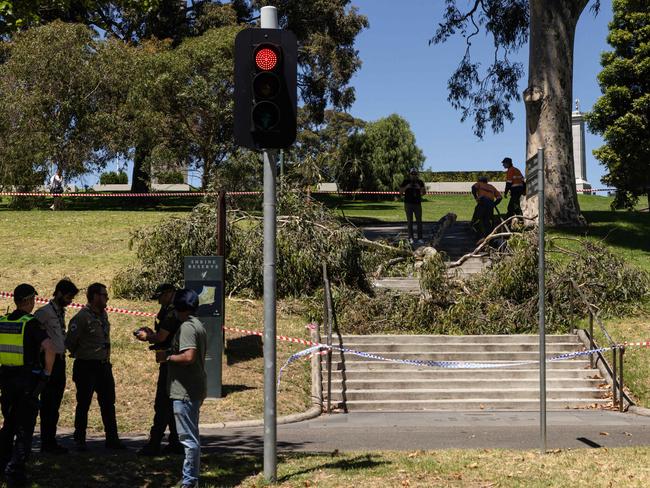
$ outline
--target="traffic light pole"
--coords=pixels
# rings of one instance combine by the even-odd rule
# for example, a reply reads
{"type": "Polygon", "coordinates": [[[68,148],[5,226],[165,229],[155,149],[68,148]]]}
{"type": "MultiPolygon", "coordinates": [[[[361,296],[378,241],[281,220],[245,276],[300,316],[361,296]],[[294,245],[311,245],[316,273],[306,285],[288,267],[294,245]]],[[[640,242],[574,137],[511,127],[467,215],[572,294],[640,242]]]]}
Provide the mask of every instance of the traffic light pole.
{"type": "MultiPolygon", "coordinates": [[[[264,363],[264,478],[273,483],[277,478],[277,430],[276,375],[276,228],[276,155],[267,150],[263,150],[264,178],[263,216],[264,220],[264,257],[263,272],[264,290],[263,294],[264,302],[264,343],[263,347],[264,363]]],[[[276,7],[262,7],[261,12],[261,28],[278,29],[277,12],[276,7]]]]}

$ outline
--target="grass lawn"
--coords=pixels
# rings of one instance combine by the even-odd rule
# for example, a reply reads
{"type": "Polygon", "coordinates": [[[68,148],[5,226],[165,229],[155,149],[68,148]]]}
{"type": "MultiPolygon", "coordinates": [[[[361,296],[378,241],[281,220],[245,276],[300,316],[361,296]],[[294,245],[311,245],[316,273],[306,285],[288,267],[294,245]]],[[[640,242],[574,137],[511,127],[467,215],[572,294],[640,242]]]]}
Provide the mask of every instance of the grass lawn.
{"type": "MultiPolygon", "coordinates": [[[[462,487],[557,487],[561,486],[592,487],[642,487],[650,485],[650,448],[635,448],[558,450],[542,456],[536,452],[504,450],[455,450],[399,452],[366,452],[305,454],[301,453],[281,454],[278,461],[278,483],[272,486],[291,487],[340,487],[344,486],[421,487],[443,486],[462,487]]],[[[132,453],[116,455],[75,454],[64,457],[35,460],[31,474],[36,487],[66,486],[72,488],[114,488],[126,486],[158,487],[174,485],[180,477],[181,458],[170,458],[141,459],[132,453]]],[[[260,473],[263,465],[261,456],[246,455],[211,454],[202,456],[201,486],[206,488],[232,486],[249,488],[268,486],[260,473]]]]}
{"type": "MultiPolygon", "coordinates": [[[[75,301],[85,303],[84,288],[96,280],[109,285],[117,270],[134,258],[134,251],[128,248],[129,232],[139,226],[154,225],[162,219],[173,214],[159,211],[63,211],[59,212],[31,211],[1,211],[0,223],[6,229],[11,229],[12,239],[6,239],[0,250],[0,291],[12,291],[19,282],[31,282],[43,297],[49,297],[57,280],[69,276],[82,290],[75,301]]],[[[125,315],[111,314],[113,352],[112,357],[117,387],[117,414],[120,431],[147,432],[153,417],[152,407],[158,368],[150,351],[132,336],[132,331],[142,325],[152,326],[153,319],[125,315]]],[[[263,360],[259,342],[247,342],[249,349],[245,352],[235,350],[223,364],[224,398],[213,402],[207,402],[202,410],[202,421],[206,423],[233,420],[261,418],[263,410],[263,360]]],[[[300,362],[289,369],[278,397],[278,411],[280,415],[304,411],[309,405],[309,374],[307,363],[300,362]]],[[[262,331],[263,308],[261,301],[226,300],[226,325],[262,331]]],[[[304,321],[291,302],[280,303],[277,324],[278,333],[295,337],[309,338],[304,321]]],[[[61,411],[60,426],[73,426],[75,400],[75,388],[71,378],[72,360],[68,360],[68,381],[61,411]]],[[[157,303],[114,299],[108,305],[134,310],[157,312],[157,303]]],[[[292,353],[300,349],[298,344],[278,343],[278,360],[280,364],[292,353]]],[[[102,430],[98,406],[93,402],[89,423],[91,429],[102,430]]],[[[0,303],[3,311],[13,303],[4,298],[0,303]]],[[[237,334],[226,334],[226,340],[236,339],[237,334]]],[[[68,320],[76,311],[71,308],[67,315],[68,320]]]]}

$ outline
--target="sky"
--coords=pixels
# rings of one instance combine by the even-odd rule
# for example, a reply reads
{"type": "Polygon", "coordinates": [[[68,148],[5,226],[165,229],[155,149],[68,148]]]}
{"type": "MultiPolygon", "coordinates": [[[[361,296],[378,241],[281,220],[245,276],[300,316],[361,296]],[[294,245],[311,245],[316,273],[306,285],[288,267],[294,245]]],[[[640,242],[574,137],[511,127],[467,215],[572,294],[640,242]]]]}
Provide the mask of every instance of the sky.
{"type": "MultiPolygon", "coordinates": [[[[351,0],[360,13],[367,16],[371,26],[357,37],[356,47],[363,64],[351,83],[356,89],[356,100],[349,113],[370,122],[396,112],[408,121],[416,137],[417,144],[427,157],[423,167],[436,171],[459,170],[501,170],[501,160],[508,155],[521,167],[525,157],[525,110],[523,100],[511,107],[516,119],[506,126],[503,132],[495,135],[488,129],[482,141],[473,134],[471,121],[460,123],[460,113],[454,110],[447,100],[447,80],[458,64],[465,51],[464,40],[459,36],[439,45],[429,45],[429,41],[442,17],[444,0],[351,0]]],[[[575,45],[573,98],[580,100],[581,112],[589,111],[601,93],[597,81],[597,75],[600,71],[600,53],[611,49],[607,43],[608,25],[612,18],[611,0],[601,0],[601,10],[596,17],[587,7],[580,18],[577,28],[575,45]]],[[[592,151],[602,145],[602,139],[586,131],[587,179],[592,185],[599,186],[604,169],[594,157],[592,151]]],[[[472,58],[489,61],[493,51],[491,39],[482,33],[472,47],[472,58]]],[[[522,62],[527,73],[528,46],[524,46],[517,56],[510,58],[522,62]]],[[[525,75],[520,82],[519,93],[525,89],[527,80],[525,75]]],[[[460,6],[465,0],[458,0],[460,6]]]]}

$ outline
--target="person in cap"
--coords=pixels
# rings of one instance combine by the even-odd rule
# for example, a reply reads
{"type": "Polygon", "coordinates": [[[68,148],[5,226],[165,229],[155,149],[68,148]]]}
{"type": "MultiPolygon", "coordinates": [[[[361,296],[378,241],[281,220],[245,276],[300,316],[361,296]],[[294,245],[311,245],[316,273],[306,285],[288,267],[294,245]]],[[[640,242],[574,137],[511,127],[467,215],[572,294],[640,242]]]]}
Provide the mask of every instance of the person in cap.
{"type": "Polygon", "coordinates": [[[404,205],[408,226],[408,233],[410,242],[414,243],[413,220],[414,216],[417,224],[417,244],[423,243],[422,208],[421,204],[422,200],[422,196],[426,193],[424,182],[418,176],[418,172],[417,168],[411,168],[408,177],[404,179],[400,186],[400,191],[404,196],[404,205]]]}
{"type": "Polygon", "coordinates": [[[26,463],[31,452],[32,439],[38,410],[39,395],[43,390],[51,374],[55,356],[54,346],[41,324],[31,314],[34,308],[37,293],[34,287],[28,284],[20,284],[14,289],[13,296],[16,309],[7,315],[0,317],[0,402],[3,419],[3,424],[0,430],[0,467],[11,484],[20,485],[26,482],[26,463]],[[41,354],[43,350],[44,362],[41,354]]]}
{"type": "Polygon", "coordinates": [[[487,176],[481,176],[478,180],[472,187],[471,191],[477,203],[472,220],[473,225],[476,227],[481,238],[485,238],[492,231],[493,227],[494,208],[501,202],[502,198],[500,193],[493,185],[489,184],[487,176]]]}
{"type": "Polygon", "coordinates": [[[176,292],[173,303],[176,316],[181,324],[173,338],[171,347],[167,354],[168,372],[168,393],[173,402],[173,410],[180,441],[185,449],[185,457],[183,465],[181,487],[186,488],[194,488],[198,486],[200,465],[199,410],[207,394],[207,377],[205,367],[205,360],[207,345],[207,335],[204,326],[195,314],[199,304],[199,297],[195,291],[188,289],[181,289],[176,292]]]}
{"type": "Polygon", "coordinates": [[[109,449],[127,449],[119,438],[115,410],[115,385],[110,358],[110,325],[106,311],[108,296],[107,287],[100,283],[93,283],[87,289],[86,295],[88,302],[70,321],[65,340],[66,347],[74,359],[73,368],[73,381],[76,387],[76,405],[73,436],[77,450],[86,451],[86,432],[88,420],[88,413],[94,392],[96,392],[105,432],[105,446],[109,449]]]}
{"type": "Polygon", "coordinates": [[[163,283],[156,288],[152,298],[157,300],[161,307],[154,322],[154,329],[143,327],[135,332],[136,338],[153,344],[150,349],[155,350],[159,368],[154,406],[154,413],[153,424],[151,428],[149,441],[137,452],[141,455],[152,456],[163,454],[183,453],[184,449],[179,440],[173,415],[172,402],[167,391],[167,364],[164,360],[173,338],[180,325],[180,321],[175,316],[173,302],[176,288],[168,283],[163,283]],[[168,444],[161,451],[161,443],[168,426],[169,428],[168,444]]]}
{"type": "Polygon", "coordinates": [[[53,297],[48,303],[37,310],[34,315],[45,328],[48,335],[52,342],[56,354],[51,376],[41,395],[40,414],[41,452],[56,454],[64,454],[69,451],[57,442],[56,438],[57,426],[59,418],[59,411],[66,383],[65,340],[66,325],[65,318],[66,307],[72,303],[79,290],[70,280],[63,279],[56,284],[53,297]]]}
{"type": "Polygon", "coordinates": [[[508,205],[506,218],[523,214],[521,209],[520,202],[521,197],[525,194],[525,183],[524,178],[520,170],[514,166],[511,158],[507,157],[503,159],[502,164],[506,171],[506,184],[504,194],[505,198],[508,198],[508,193],[512,193],[508,205]]]}

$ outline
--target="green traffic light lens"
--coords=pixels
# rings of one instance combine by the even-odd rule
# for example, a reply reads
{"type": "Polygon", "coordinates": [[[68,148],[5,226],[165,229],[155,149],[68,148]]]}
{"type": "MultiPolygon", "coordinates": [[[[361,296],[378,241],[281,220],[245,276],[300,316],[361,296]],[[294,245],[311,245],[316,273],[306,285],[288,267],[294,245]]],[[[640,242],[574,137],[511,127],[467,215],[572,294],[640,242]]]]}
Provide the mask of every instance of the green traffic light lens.
{"type": "Polygon", "coordinates": [[[255,76],[253,83],[253,88],[255,99],[271,99],[276,97],[280,88],[280,82],[278,78],[274,73],[268,72],[262,72],[255,76]]]}
{"type": "Polygon", "coordinates": [[[264,131],[269,131],[274,129],[279,124],[280,118],[280,114],[279,107],[274,103],[267,101],[258,102],[253,108],[252,113],[252,118],[256,129],[264,131]]]}

